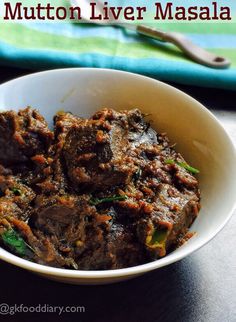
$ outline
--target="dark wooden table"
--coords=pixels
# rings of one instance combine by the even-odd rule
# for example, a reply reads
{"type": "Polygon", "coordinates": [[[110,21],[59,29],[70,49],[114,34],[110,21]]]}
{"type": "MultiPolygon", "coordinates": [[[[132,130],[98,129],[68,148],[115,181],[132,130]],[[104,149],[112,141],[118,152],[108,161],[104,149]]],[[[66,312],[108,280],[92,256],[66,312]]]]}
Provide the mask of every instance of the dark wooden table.
{"type": "MultiPolygon", "coordinates": [[[[0,320],[5,321],[94,321],[109,322],[128,321],[132,322],[143,321],[153,322],[158,321],[185,322],[236,322],[236,216],[234,215],[224,229],[208,244],[193,254],[181,261],[132,280],[112,285],[98,286],[80,286],[61,284],[47,280],[0,261],[1,286],[0,291],[0,303],[6,303],[11,306],[22,304],[29,307],[44,304],[51,306],[82,306],[86,309],[84,313],[41,313],[19,313],[4,315],[0,315],[0,320]]],[[[196,98],[205,105],[217,116],[236,143],[236,92],[174,85],[196,98]]],[[[0,82],[25,74],[31,71],[0,67],[0,82]]]]}

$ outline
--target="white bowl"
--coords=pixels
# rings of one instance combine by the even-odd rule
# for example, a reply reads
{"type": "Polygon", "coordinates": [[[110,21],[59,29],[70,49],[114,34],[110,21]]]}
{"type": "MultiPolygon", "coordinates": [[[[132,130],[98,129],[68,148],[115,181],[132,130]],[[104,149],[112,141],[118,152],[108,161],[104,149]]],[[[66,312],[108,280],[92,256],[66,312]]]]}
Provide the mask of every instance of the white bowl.
{"type": "Polygon", "coordinates": [[[79,271],[49,267],[37,264],[20,258],[0,248],[0,258],[8,262],[51,279],[74,284],[91,284],[108,283],[128,279],[175,262],[194,252],[214,237],[224,226],[232,214],[236,200],[236,156],[235,149],[230,139],[215,117],[204,107],[195,100],[182,92],[161,82],[149,78],[134,74],[112,70],[100,69],[82,69],[74,68],[48,71],[27,76],[8,82],[0,86],[0,108],[5,110],[23,108],[29,105],[38,109],[46,118],[48,122],[52,123],[52,117],[59,110],[66,110],[85,117],[89,116],[101,107],[110,107],[116,109],[130,109],[136,107],[140,108],[143,112],[152,114],[153,125],[156,130],[166,132],[172,141],[177,143],[177,150],[181,152],[189,163],[200,170],[199,178],[202,196],[202,208],[198,217],[190,229],[198,233],[181,247],[161,259],[142,265],[123,269],[99,271],[79,271]]]}

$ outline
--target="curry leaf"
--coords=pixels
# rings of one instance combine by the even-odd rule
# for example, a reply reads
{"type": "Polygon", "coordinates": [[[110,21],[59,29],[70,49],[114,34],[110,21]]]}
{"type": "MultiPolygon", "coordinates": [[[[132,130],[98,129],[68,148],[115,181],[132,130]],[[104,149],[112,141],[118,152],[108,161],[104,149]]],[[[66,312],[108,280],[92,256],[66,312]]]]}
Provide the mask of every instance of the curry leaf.
{"type": "Polygon", "coordinates": [[[23,238],[15,231],[12,229],[5,231],[1,236],[4,243],[18,254],[21,255],[25,255],[27,249],[27,245],[23,238]]]}
{"type": "Polygon", "coordinates": [[[12,188],[11,189],[11,190],[14,194],[16,196],[21,196],[22,194],[21,190],[18,188],[14,187],[12,188]]]}
{"type": "Polygon", "coordinates": [[[127,199],[127,196],[125,195],[114,195],[114,196],[103,198],[91,198],[90,200],[90,204],[92,205],[96,205],[107,202],[119,201],[123,201],[127,199]]]}

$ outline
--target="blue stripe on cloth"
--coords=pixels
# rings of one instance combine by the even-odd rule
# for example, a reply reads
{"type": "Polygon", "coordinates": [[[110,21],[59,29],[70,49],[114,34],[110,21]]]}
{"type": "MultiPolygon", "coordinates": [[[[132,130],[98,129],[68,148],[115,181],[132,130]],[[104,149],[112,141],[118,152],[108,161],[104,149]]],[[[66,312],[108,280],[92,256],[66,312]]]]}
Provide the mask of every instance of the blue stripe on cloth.
{"type": "Polygon", "coordinates": [[[212,69],[196,64],[192,63],[189,69],[190,63],[172,61],[171,63],[167,60],[149,58],[147,59],[130,59],[126,57],[115,57],[106,55],[86,53],[78,55],[77,53],[59,52],[51,50],[29,50],[17,48],[0,41],[0,54],[1,64],[9,65],[13,66],[31,68],[36,70],[65,67],[94,67],[118,69],[143,74],[160,80],[178,82],[183,84],[222,88],[236,90],[236,69],[232,68],[227,70],[218,70],[212,69]]]}

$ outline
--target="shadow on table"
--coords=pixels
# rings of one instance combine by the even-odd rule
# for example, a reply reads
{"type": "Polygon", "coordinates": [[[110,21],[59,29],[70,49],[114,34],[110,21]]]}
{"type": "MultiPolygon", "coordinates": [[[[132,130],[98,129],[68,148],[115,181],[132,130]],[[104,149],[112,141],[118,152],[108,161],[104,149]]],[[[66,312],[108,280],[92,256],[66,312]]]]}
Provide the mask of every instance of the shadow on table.
{"type": "Polygon", "coordinates": [[[79,286],[62,284],[44,279],[32,274],[4,263],[1,263],[1,302],[11,305],[22,303],[27,306],[36,306],[39,304],[46,304],[50,306],[85,306],[85,313],[62,313],[59,317],[57,313],[17,313],[11,316],[7,315],[7,321],[26,321],[26,319],[32,321],[82,321],[100,321],[104,322],[129,321],[182,321],[195,321],[194,317],[199,309],[198,304],[204,296],[204,287],[195,287],[199,277],[197,269],[191,259],[188,259],[132,280],[115,284],[98,286],[79,286]]]}

